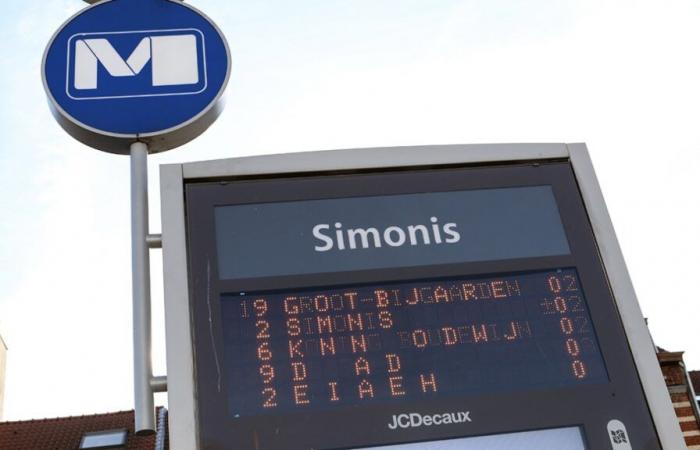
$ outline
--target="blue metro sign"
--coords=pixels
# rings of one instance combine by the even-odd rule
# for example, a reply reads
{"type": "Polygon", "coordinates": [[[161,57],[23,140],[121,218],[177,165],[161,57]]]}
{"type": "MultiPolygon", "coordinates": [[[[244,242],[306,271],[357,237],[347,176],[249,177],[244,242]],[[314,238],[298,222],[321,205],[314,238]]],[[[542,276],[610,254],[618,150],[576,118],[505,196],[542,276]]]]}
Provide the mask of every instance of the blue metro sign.
{"type": "Polygon", "coordinates": [[[220,110],[219,101],[227,83],[230,71],[230,56],[226,40],[213,22],[190,6],[176,0],[107,0],[85,9],[65,23],[54,36],[46,49],[42,71],[45,86],[53,111],[59,122],[71,135],[90,146],[114,153],[128,154],[130,144],[136,140],[147,142],[151,152],[163,151],[183,144],[201,134],[216,118],[220,110]]]}

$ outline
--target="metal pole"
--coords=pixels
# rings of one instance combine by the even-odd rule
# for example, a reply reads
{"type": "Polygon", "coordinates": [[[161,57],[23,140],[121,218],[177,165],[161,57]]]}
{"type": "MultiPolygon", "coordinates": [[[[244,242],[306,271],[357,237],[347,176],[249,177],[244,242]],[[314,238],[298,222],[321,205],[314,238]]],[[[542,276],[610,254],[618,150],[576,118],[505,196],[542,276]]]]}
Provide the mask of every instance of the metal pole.
{"type": "Polygon", "coordinates": [[[147,164],[148,146],[141,142],[134,142],[130,148],[131,176],[131,224],[132,256],[133,334],[134,368],[135,424],[135,433],[140,434],[151,434],[155,432],[155,418],[153,393],[151,385],[152,374],[151,342],[150,262],[149,247],[147,240],[149,233],[148,206],[148,171],[147,164]]]}

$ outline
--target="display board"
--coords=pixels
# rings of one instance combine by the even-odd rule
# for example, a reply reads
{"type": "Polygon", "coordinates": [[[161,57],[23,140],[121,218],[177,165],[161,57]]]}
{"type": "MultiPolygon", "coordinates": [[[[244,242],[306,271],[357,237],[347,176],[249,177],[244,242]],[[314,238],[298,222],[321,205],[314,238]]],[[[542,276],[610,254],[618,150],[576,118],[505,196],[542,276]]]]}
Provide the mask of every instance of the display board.
{"type": "Polygon", "coordinates": [[[416,448],[523,448],[525,442],[561,449],[662,449],[657,429],[571,162],[565,158],[494,164],[456,164],[279,173],[267,175],[192,177],[183,184],[192,350],[194,400],[198,448],[277,450],[331,450],[373,448],[404,450],[416,448]]]}
{"type": "Polygon", "coordinates": [[[224,356],[229,409],[233,417],[279,412],[310,411],[367,405],[537,389],[544,389],[607,382],[608,378],[585,300],[575,270],[566,269],[551,271],[483,278],[424,280],[405,283],[354,286],[321,290],[266,294],[256,293],[224,294],[221,306],[224,356]]]}

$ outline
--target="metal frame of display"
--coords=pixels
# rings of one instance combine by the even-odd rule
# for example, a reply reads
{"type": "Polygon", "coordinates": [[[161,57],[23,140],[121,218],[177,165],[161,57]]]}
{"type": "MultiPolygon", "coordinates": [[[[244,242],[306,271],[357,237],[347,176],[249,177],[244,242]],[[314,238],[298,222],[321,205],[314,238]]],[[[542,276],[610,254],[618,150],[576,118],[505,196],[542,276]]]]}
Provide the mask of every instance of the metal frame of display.
{"type": "Polygon", "coordinates": [[[282,176],[288,174],[310,174],[336,171],[422,167],[461,164],[536,162],[546,160],[568,160],[573,168],[603,264],[624,328],[661,445],[664,449],[675,450],[684,446],[683,438],[655,353],[655,348],[642,314],[586,145],[580,144],[484,144],[354,149],[259,156],[161,166],[161,187],[162,231],[165,303],[170,443],[172,450],[199,450],[193,339],[191,325],[190,297],[184,189],[186,182],[230,177],[253,176],[282,176]]]}

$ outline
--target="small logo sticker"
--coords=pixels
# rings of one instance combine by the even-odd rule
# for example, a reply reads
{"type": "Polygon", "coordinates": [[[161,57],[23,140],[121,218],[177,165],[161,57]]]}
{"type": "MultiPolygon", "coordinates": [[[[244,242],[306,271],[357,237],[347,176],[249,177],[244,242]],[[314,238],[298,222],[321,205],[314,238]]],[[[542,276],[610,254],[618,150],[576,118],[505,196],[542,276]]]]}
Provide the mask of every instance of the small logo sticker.
{"type": "Polygon", "coordinates": [[[632,450],[632,448],[629,437],[628,433],[625,426],[621,421],[617,420],[612,420],[608,422],[607,427],[608,432],[611,443],[614,450],[632,450]]]}

